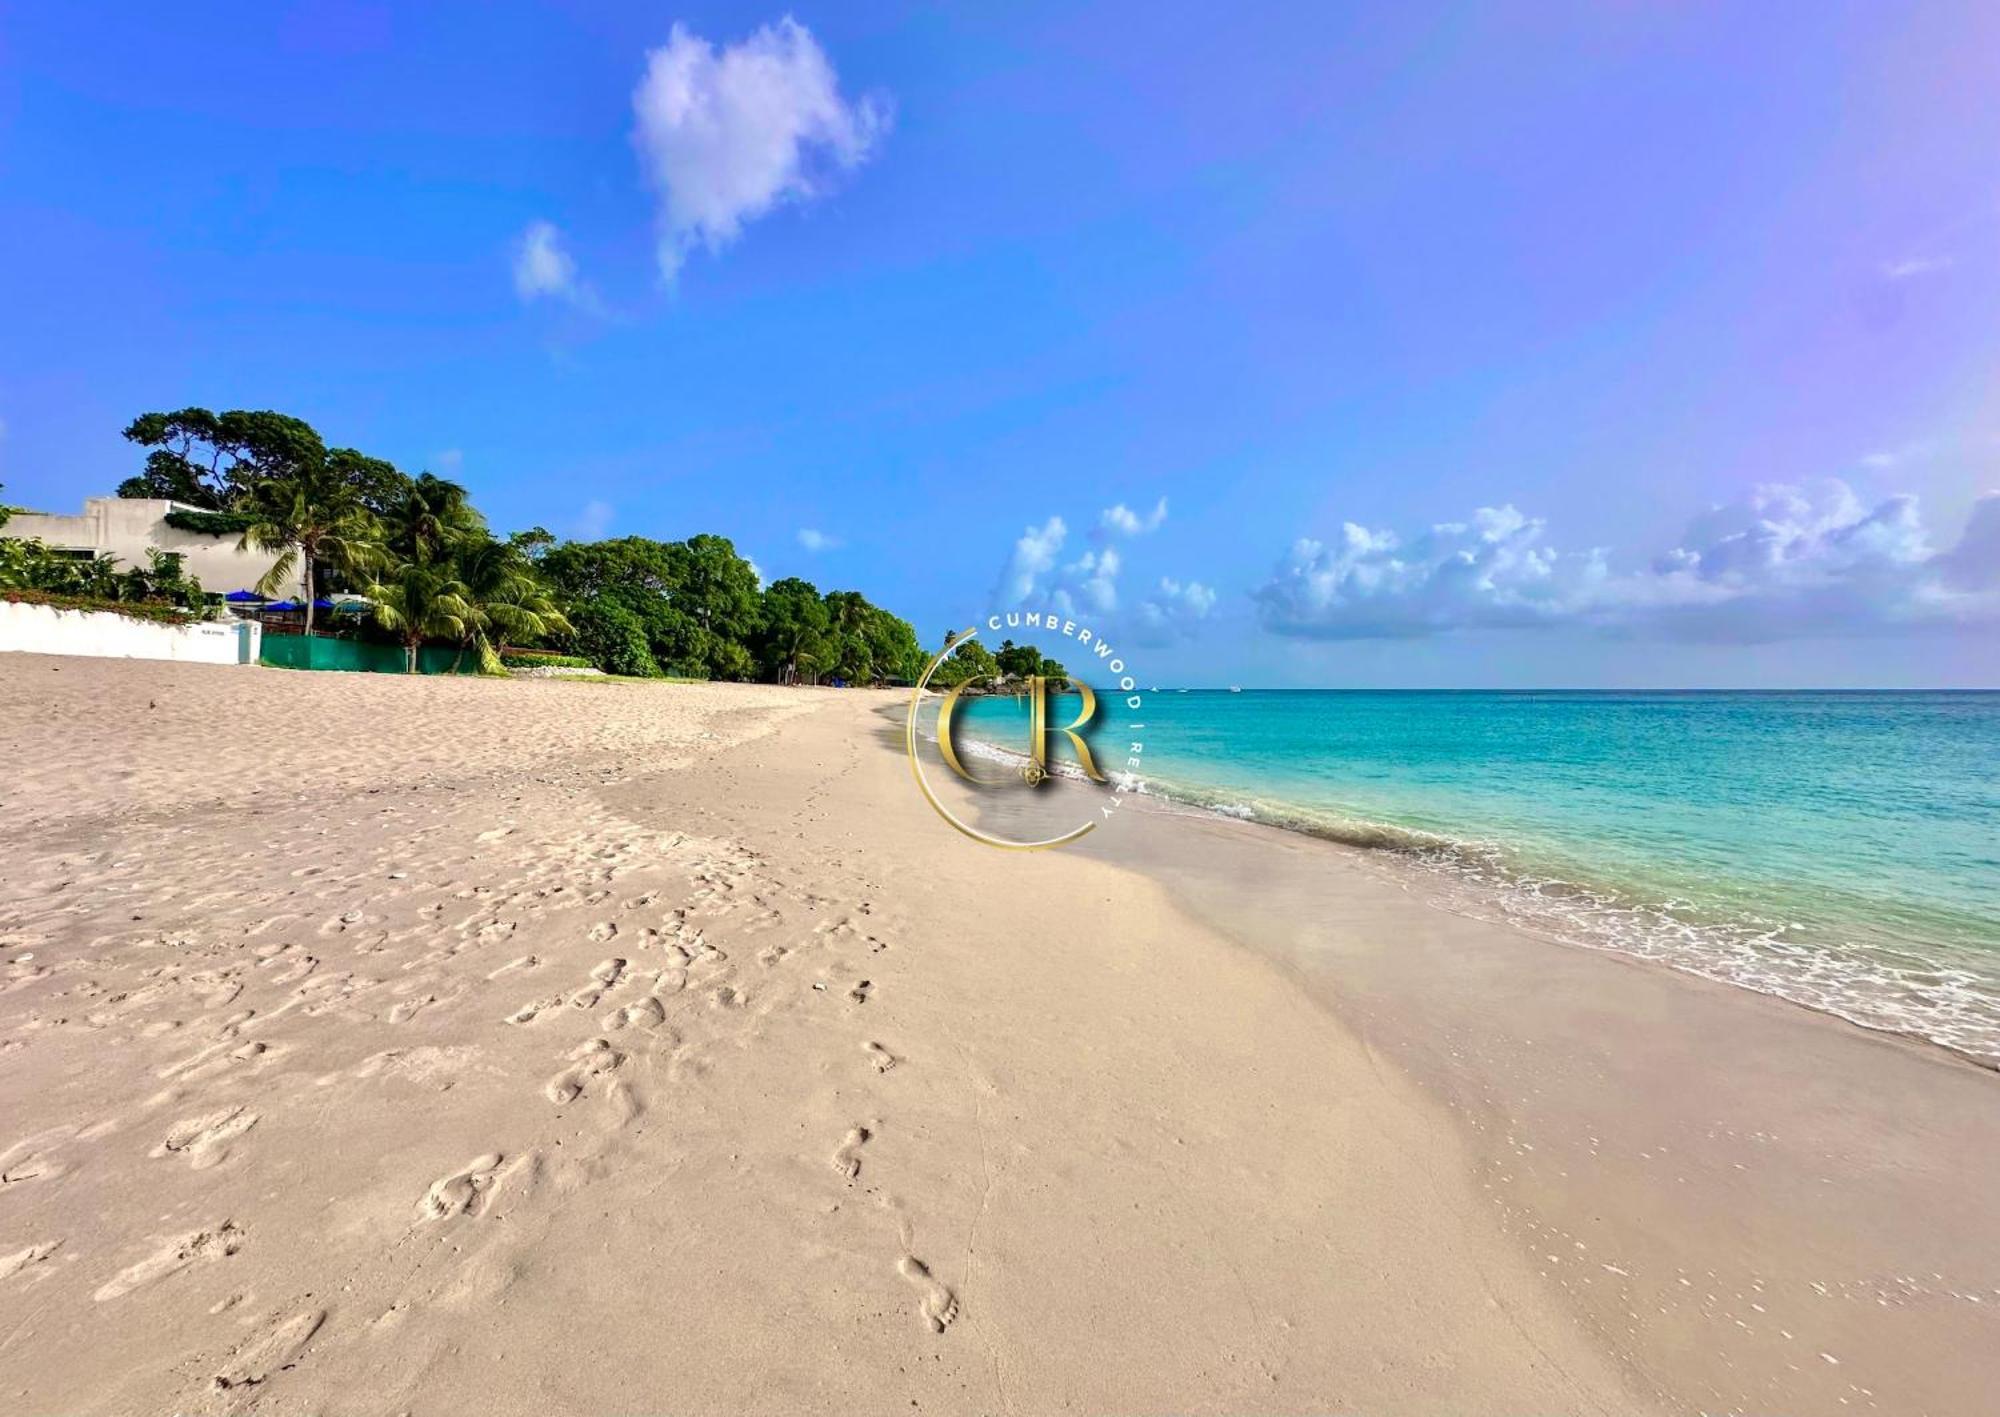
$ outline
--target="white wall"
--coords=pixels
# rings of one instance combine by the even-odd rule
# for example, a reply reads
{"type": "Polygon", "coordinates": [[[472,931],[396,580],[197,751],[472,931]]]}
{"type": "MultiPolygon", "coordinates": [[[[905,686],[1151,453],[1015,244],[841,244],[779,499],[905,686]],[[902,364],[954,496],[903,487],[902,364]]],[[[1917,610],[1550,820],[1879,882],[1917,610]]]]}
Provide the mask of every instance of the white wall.
{"type": "Polygon", "coordinates": [[[250,621],[210,622],[182,625],[156,623],[113,613],[62,609],[44,605],[0,600],[0,650],[57,655],[154,659],[223,664],[258,663],[262,626],[250,621]]]}
{"type": "MultiPolygon", "coordinates": [[[[82,516],[17,513],[0,530],[0,536],[39,539],[51,547],[109,554],[117,560],[119,569],[146,568],[148,547],[183,555],[185,571],[198,579],[206,591],[222,594],[241,589],[253,589],[276,561],[277,554],[239,550],[240,537],[192,533],[165,524],[164,517],[179,504],[166,499],[87,498],[82,516]]],[[[278,591],[279,598],[294,597],[302,591],[302,574],[297,574],[278,591]]]]}

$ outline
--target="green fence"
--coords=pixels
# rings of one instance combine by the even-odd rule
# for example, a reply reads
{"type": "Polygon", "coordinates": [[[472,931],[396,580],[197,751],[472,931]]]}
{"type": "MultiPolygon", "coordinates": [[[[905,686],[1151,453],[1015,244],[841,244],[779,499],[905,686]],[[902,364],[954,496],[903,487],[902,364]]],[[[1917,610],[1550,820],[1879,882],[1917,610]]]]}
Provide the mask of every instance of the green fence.
{"type": "MultiPolygon", "coordinates": [[[[320,636],[274,635],[267,632],[263,637],[260,660],[263,665],[283,668],[400,674],[406,672],[406,651],[399,646],[320,636]]],[[[418,672],[425,674],[450,674],[462,658],[456,648],[426,647],[419,650],[418,672]]],[[[460,672],[476,672],[478,656],[469,650],[463,655],[460,672]]]]}

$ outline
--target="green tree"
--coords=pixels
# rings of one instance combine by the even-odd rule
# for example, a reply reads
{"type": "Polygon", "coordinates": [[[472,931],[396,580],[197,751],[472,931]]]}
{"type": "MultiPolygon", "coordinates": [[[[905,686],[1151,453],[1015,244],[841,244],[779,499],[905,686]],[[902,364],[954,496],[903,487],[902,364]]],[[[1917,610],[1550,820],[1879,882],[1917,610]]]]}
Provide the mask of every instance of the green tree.
{"type": "Polygon", "coordinates": [[[914,682],[926,659],[914,628],[909,622],[879,607],[872,607],[865,631],[875,679],[914,682]]]}
{"type": "Polygon", "coordinates": [[[434,561],[449,558],[465,543],[486,535],[485,521],[472,505],[465,487],[427,472],[408,480],[380,514],[385,549],[394,556],[409,561],[434,561]]]}
{"type": "Polygon", "coordinates": [[[363,454],[353,448],[338,448],[325,453],[325,463],[329,474],[349,489],[361,506],[379,518],[387,515],[407,494],[414,481],[388,461],[363,454]]]}
{"type": "Polygon", "coordinates": [[[257,482],[242,505],[254,521],[242,534],[240,548],[280,553],[257,587],[261,594],[272,595],[296,573],[302,578],[306,635],[314,634],[316,568],[324,562],[347,572],[363,572],[379,560],[378,525],[348,484],[329,473],[323,462],[306,470],[257,482]]]}
{"type": "Polygon", "coordinates": [[[483,673],[498,673],[502,670],[495,642],[532,643],[554,635],[570,635],[573,629],[536,573],[534,565],[516,544],[487,537],[461,543],[456,556],[458,574],[470,608],[469,627],[461,636],[461,649],[475,650],[483,673]]]}
{"type": "Polygon", "coordinates": [[[229,509],[250,496],[261,482],[317,474],[328,458],[320,435],[304,420],[271,411],[232,410],[219,414],[193,407],[175,411],[142,414],[125,428],[124,438],[151,449],[142,473],[118,485],[120,497],[167,498],[210,510],[229,509]]]}
{"type": "Polygon", "coordinates": [[[957,647],[939,666],[931,681],[935,687],[950,688],[963,684],[982,686],[990,683],[1000,672],[996,658],[977,639],[967,638],[955,642],[957,647]]]}
{"type": "Polygon", "coordinates": [[[1017,645],[1010,639],[1005,639],[994,656],[1001,673],[1023,678],[1039,673],[1042,657],[1033,645],[1017,645]]]}
{"type": "Polygon", "coordinates": [[[704,671],[723,678],[724,642],[747,643],[754,637],[758,626],[759,594],[756,573],[727,538],[702,533],[672,547],[674,581],[669,590],[670,604],[700,627],[699,656],[704,671]]]}
{"type": "Polygon", "coordinates": [[[644,624],[638,615],[624,605],[608,599],[588,601],[570,613],[574,646],[604,673],[638,677],[657,676],[661,671],[651,651],[644,624]]]}
{"type": "Polygon", "coordinates": [[[456,568],[449,559],[412,558],[396,561],[384,578],[370,585],[368,593],[374,603],[373,617],[386,629],[398,634],[406,652],[406,673],[416,673],[419,650],[426,639],[448,639],[461,642],[475,630],[477,613],[469,590],[456,574],[456,568]]]}
{"type": "Polygon", "coordinates": [[[764,672],[781,684],[812,683],[836,659],[838,645],[827,603],[810,582],[790,576],[772,584],[763,593],[761,644],[764,672]]]}

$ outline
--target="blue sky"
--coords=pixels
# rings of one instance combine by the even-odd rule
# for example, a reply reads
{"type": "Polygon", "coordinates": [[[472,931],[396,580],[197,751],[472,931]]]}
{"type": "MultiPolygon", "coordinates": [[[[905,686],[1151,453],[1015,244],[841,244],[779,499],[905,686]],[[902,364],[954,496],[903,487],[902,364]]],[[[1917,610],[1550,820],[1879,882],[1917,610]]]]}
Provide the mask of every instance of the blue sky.
{"type": "Polygon", "coordinates": [[[766,573],[861,589],[937,636],[1018,595],[1102,625],[1159,681],[1421,685],[1992,684],[2000,681],[2000,503],[1978,500],[2000,484],[2000,11],[1985,3],[1789,7],[1629,1],[1551,5],[837,5],[472,5],[14,6],[0,13],[0,474],[8,500],[54,510],[107,490],[140,461],[117,431],[137,411],[190,404],[296,411],[336,442],[461,478],[501,530],[538,523],[568,534],[729,535],[766,573]]]}

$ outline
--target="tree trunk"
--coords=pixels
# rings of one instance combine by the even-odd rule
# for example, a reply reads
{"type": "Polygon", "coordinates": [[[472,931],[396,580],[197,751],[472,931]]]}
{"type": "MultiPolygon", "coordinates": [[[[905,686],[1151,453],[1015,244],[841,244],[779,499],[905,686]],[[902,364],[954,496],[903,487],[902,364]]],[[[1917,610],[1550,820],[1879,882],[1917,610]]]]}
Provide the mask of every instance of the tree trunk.
{"type": "Polygon", "coordinates": [[[413,674],[418,673],[418,657],[420,645],[420,639],[408,639],[406,643],[406,673],[413,674]]]}
{"type": "Polygon", "coordinates": [[[313,562],[310,548],[301,548],[304,573],[304,634],[310,638],[314,632],[314,589],[313,562]]]}

